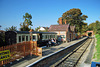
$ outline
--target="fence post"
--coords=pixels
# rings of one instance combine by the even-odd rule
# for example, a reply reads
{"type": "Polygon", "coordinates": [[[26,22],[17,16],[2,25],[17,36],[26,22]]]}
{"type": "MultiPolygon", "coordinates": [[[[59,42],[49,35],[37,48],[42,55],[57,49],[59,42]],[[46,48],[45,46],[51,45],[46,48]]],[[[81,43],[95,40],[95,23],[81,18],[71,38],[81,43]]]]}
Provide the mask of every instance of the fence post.
{"type": "Polygon", "coordinates": [[[31,42],[30,41],[29,45],[30,51],[30,56],[31,54],[31,44],[30,46],[31,42]]]}
{"type": "Polygon", "coordinates": [[[31,57],[32,55],[33,43],[34,42],[30,41],[30,53],[31,57]]]}
{"type": "Polygon", "coordinates": [[[25,57],[25,46],[26,42],[22,42],[25,43],[23,45],[24,55],[25,57]]]}
{"type": "Polygon", "coordinates": [[[30,37],[31,39],[30,43],[31,41],[30,46],[30,54],[32,57],[32,46],[33,48],[32,43],[32,29],[28,32],[30,32],[30,37]]]}
{"type": "Polygon", "coordinates": [[[35,41],[35,43],[36,55],[38,55],[37,43],[37,41],[35,41]]]}

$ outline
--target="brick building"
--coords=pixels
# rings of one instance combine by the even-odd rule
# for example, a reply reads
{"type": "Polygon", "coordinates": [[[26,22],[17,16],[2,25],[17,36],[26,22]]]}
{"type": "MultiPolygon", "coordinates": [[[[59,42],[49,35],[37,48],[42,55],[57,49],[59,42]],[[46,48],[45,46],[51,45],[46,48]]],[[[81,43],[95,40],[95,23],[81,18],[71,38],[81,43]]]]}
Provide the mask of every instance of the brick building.
{"type": "Polygon", "coordinates": [[[71,26],[70,24],[66,24],[66,20],[65,19],[65,24],[62,24],[62,18],[60,18],[59,21],[59,25],[51,25],[49,28],[49,32],[56,32],[58,36],[61,36],[62,37],[64,41],[70,41],[75,39],[76,38],[75,27],[76,26],[71,26]]]}

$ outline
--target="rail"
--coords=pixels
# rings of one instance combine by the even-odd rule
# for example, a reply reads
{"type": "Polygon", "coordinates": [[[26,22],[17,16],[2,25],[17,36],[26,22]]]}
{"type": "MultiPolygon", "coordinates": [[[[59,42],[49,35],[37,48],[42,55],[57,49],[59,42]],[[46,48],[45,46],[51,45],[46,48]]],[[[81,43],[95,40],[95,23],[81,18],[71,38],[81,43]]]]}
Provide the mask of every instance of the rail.
{"type": "MultiPolygon", "coordinates": [[[[53,66],[58,67],[64,67],[62,66],[67,67],[65,66],[71,67],[75,67],[81,57],[86,50],[89,45],[90,44],[92,40],[90,39],[88,40],[82,44],[82,45],[77,48],[71,53],[69,55],[65,56],[63,60],[62,60],[58,63],[55,65],[53,65],[53,66]]],[[[52,66],[51,66],[51,67],[52,67],[52,66]]]]}
{"type": "Polygon", "coordinates": [[[40,67],[47,67],[53,64],[57,61],[59,60],[67,54],[68,54],[73,51],[74,48],[76,48],[82,43],[86,40],[87,40],[87,37],[85,38],[84,39],[73,44],[60,50],[58,50],[58,51],[43,57],[40,59],[26,66],[27,67],[34,67],[32,66],[37,67],[39,66],[40,67]]]}

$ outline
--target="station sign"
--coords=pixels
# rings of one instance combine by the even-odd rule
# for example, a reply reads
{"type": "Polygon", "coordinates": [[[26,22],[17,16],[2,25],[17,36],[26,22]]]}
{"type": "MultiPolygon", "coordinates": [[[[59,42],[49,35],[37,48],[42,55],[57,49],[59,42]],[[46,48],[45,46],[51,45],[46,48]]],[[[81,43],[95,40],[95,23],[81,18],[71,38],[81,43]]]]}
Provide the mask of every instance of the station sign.
{"type": "Polygon", "coordinates": [[[10,58],[10,51],[8,50],[3,50],[5,51],[0,51],[0,61],[6,60],[10,58]]]}

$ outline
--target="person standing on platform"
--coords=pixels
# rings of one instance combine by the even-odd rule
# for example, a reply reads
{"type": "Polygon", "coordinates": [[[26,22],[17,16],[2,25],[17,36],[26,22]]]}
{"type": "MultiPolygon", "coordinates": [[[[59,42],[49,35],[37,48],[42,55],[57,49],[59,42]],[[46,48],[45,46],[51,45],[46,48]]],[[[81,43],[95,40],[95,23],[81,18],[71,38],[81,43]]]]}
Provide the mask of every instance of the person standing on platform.
{"type": "Polygon", "coordinates": [[[54,37],[53,41],[54,39],[55,46],[56,44],[56,39],[54,37]]]}
{"type": "Polygon", "coordinates": [[[51,42],[52,46],[56,45],[55,44],[53,39],[52,37],[51,42]]]}

